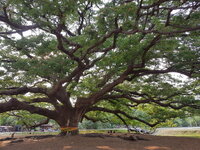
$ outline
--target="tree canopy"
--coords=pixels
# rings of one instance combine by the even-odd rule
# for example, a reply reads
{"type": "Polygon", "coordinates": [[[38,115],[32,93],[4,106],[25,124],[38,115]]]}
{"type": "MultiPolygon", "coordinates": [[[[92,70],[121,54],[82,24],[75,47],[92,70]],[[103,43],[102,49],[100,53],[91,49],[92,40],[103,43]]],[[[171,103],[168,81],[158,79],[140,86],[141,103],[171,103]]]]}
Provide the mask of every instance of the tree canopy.
{"type": "Polygon", "coordinates": [[[1,43],[0,56],[0,113],[8,111],[24,110],[45,116],[56,121],[62,128],[77,127],[78,123],[84,118],[95,121],[105,119],[108,113],[114,115],[107,120],[112,121],[112,118],[121,120],[125,124],[129,124],[130,121],[138,121],[152,127],[169,118],[175,117],[189,108],[199,109],[200,104],[199,100],[200,54],[199,47],[200,39],[199,35],[200,27],[199,16],[200,2],[195,0],[85,0],[2,0],[0,3],[0,39],[1,43]]]}

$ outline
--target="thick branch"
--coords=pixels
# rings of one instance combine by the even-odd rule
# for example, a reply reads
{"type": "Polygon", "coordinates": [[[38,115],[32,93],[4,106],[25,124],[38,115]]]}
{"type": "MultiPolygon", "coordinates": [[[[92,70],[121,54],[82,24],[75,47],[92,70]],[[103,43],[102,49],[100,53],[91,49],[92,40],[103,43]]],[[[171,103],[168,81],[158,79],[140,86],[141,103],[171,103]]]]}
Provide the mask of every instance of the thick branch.
{"type": "MultiPolygon", "coordinates": [[[[18,32],[16,33],[23,32],[29,30],[35,29],[38,28],[38,25],[31,25],[27,26],[15,23],[11,21],[11,17],[10,19],[7,13],[6,7],[3,7],[3,9],[4,15],[1,15],[0,17],[0,21],[5,23],[9,25],[11,28],[17,29],[19,29],[13,32],[14,33],[18,32]]],[[[12,34],[12,31],[9,31],[9,34],[12,34]]]]}
{"type": "Polygon", "coordinates": [[[48,124],[50,120],[48,117],[47,119],[41,122],[34,125],[32,125],[28,128],[36,128],[42,126],[40,125],[48,124]]]}
{"type": "Polygon", "coordinates": [[[94,93],[87,98],[78,98],[76,105],[76,107],[89,106],[98,102],[103,95],[110,91],[117,85],[121,83],[125,80],[132,70],[132,65],[131,65],[129,66],[128,66],[126,70],[115,80],[111,83],[109,83],[102,88],[102,89],[95,93],[94,93]]]}
{"type": "Polygon", "coordinates": [[[63,39],[61,34],[59,33],[55,33],[57,38],[58,44],[57,48],[61,51],[63,52],[68,56],[69,56],[70,59],[75,61],[79,64],[83,64],[82,63],[79,58],[74,55],[73,56],[73,52],[72,54],[69,50],[65,49],[65,47],[63,45],[63,39]]]}
{"type": "Polygon", "coordinates": [[[23,124],[27,127],[26,128],[30,129],[38,127],[44,124],[48,124],[50,120],[49,118],[48,118],[44,120],[39,123],[34,123],[34,125],[27,125],[29,124],[25,122],[27,121],[25,121],[23,116],[18,114],[16,114],[13,112],[9,113],[10,116],[12,116],[22,119],[23,124]]]}
{"type": "MultiPolygon", "coordinates": [[[[132,106],[138,106],[140,104],[147,104],[154,103],[159,105],[160,106],[165,107],[169,107],[176,110],[181,109],[185,107],[189,107],[193,108],[198,109],[200,106],[196,104],[193,103],[195,102],[187,103],[179,101],[171,101],[172,98],[181,95],[188,95],[180,92],[173,93],[170,95],[166,97],[162,98],[150,96],[149,94],[133,92],[123,91],[121,90],[119,91],[123,93],[120,95],[104,95],[106,96],[102,97],[102,100],[111,100],[109,99],[118,100],[124,98],[131,101],[132,103],[136,103],[137,104],[132,106]],[[136,97],[139,96],[138,98],[136,97]]],[[[132,107],[131,104],[130,106],[132,107]]]]}
{"type": "Polygon", "coordinates": [[[7,102],[3,103],[0,103],[0,113],[7,112],[5,111],[21,110],[26,110],[30,112],[30,113],[34,113],[42,115],[52,119],[55,119],[57,115],[58,114],[54,111],[43,108],[37,107],[29,104],[25,102],[18,101],[18,100],[13,98],[7,102]]]}
{"type": "Polygon", "coordinates": [[[35,99],[31,99],[30,102],[31,103],[39,103],[44,102],[51,103],[51,99],[47,98],[33,98],[35,99]]]}
{"type": "Polygon", "coordinates": [[[42,88],[38,88],[26,87],[20,87],[22,88],[18,87],[20,88],[12,88],[8,90],[2,90],[0,91],[0,95],[14,95],[25,94],[29,92],[32,93],[36,93],[47,94],[47,90],[42,88]]]}
{"type": "Polygon", "coordinates": [[[143,51],[144,51],[141,59],[142,63],[141,62],[142,66],[143,67],[144,67],[146,62],[146,57],[147,53],[153,46],[157,44],[157,43],[161,38],[160,34],[159,36],[158,34],[154,39],[153,37],[153,40],[145,47],[143,51]]]}

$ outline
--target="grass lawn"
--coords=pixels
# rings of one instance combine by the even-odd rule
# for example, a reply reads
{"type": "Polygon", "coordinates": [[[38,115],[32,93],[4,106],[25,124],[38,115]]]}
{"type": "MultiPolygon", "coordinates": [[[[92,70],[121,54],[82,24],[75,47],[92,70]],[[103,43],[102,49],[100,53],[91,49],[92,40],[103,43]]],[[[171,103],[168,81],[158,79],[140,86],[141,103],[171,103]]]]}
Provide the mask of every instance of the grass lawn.
{"type": "Polygon", "coordinates": [[[184,137],[189,137],[200,138],[200,130],[169,130],[171,129],[167,130],[161,132],[155,135],[167,136],[171,136],[184,137]]]}
{"type": "Polygon", "coordinates": [[[180,132],[172,136],[183,137],[189,137],[200,138],[200,132],[194,131],[182,131],[184,132],[180,132]]]}

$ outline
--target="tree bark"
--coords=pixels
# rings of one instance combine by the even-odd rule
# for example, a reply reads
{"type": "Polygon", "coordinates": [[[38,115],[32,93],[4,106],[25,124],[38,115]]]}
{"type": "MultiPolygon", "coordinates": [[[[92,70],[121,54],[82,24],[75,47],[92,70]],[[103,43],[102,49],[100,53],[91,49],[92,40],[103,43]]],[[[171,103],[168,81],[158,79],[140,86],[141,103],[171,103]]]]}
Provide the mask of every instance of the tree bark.
{"type": "Polygon", "coordinates": [[[64,136],[68,134],[72,135],[76,135],[79,134],[78,124],[82,118],[84,110],[82,109],[73,108],[69,110],[62,110],[56,121],[60,125],[60,129],[61,131],[59,135],[64,136]]]}

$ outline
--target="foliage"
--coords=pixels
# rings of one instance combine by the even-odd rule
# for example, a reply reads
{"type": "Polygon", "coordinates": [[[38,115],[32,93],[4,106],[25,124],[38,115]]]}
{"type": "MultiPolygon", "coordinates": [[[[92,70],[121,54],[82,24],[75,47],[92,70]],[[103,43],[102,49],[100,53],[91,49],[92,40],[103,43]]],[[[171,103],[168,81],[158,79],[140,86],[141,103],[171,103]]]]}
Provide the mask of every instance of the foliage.
{"type": "Polygon", "coordinates": [[[199,127],[200,125],[200,117],[198,116],[191,116],[193,117],[179,118],[175,119],[174,122],[178,125],[176,126],[187,127],[199,127]]]}
{"type": "Polygon", "coordinates": [[[112,128],[116,126],[112,123],[113,122],[107,123],[109,122],[105,123],[99,121],[95,122],[93,122],[89,120],[84,120],[83,122],[79,124],[79,128],[82,129],[99,129],[112,128]]]}
{"type": "Polygon", "coordinates": [[[11,126],[20,125],[27,129],[31,129],[32,127],[33,126],[34,126],[45,120],[46,118],[43,116],[35,114],[30,114],[29,112],[25,111],[20,111],[16,112],[12,111],[13,112],[9,112],[7,113],[1,114],[0,123],[0,125],[6,125],[11,126]]]}

